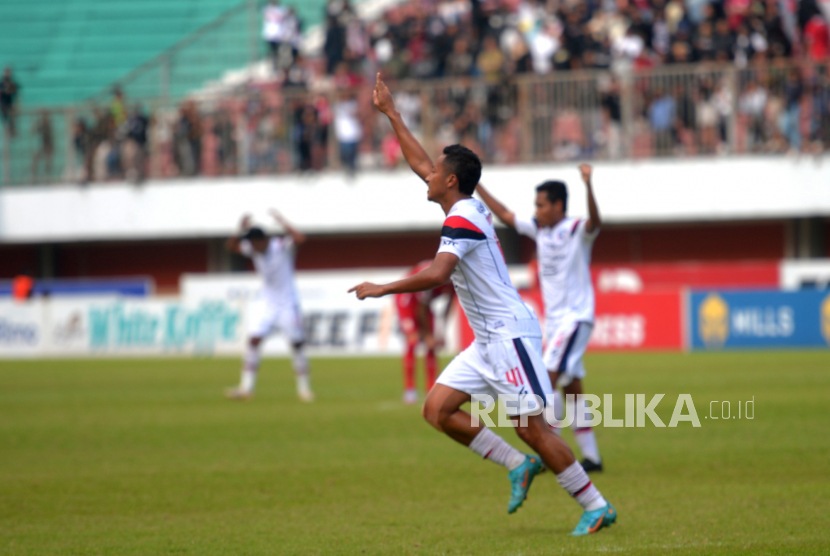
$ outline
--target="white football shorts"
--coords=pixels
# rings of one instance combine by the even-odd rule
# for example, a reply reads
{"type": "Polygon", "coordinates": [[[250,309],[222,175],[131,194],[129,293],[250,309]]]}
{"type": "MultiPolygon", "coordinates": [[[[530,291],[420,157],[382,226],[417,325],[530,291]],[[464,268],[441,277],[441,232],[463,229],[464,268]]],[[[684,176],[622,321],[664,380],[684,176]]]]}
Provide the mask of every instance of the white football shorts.
{"type": "Polygon", "coordinates": [[[506,413],[511,416],[538,413],[552,394],[550,380],[541,357],[541,338],[519,338],[488,343],[473,342],[469,347],[455,357],[439,376],[436,382],[471,395],[489,395],[496,401],[499,395],[515,395],[515,403],[505,404],[506,413]]]}
{"type": "Polygon", "coordinates": [[[544,353],[544,363],[547,370],[558,372],[557,386],[563,387],[568,385],[575,379],[583,379],[586,374],[583,362],[583,357],[588,345],[593,328],[593,324],[588,322],[569,322],[558,326],[549,337],[547,346],[544,353]]]}
{"type": "Polygon", "coordinates": [[[263,338],[275,332],[282,332],[292,344],[304,342],[304,333],[302,316],[298,304],[277,305],[266,300],[260,300],[251,304],[250,315],[248,322],[248,331],[249,337],[258,337],[263,338]]]}

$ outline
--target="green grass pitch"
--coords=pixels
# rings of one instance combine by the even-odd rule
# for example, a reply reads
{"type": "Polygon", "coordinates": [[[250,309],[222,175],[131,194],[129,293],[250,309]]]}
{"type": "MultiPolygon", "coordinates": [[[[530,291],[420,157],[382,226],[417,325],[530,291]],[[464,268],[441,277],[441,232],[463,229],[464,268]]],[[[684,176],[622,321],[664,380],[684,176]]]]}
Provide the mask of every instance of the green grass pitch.
{"type": "MultiPolygon", "coordinates": [[[[237,381],[238,360],[222,359],[0,361],[0,555],[174,555],[371,554],[393,555],[692,554],[830,554],[830,352],[783,352],[674,355],[592,355],[587,358],[588,388],[595,394],[615,394],[614,416],[622,418],[625,393],[666,394],[657,411],[667,424],[679,393],[692,394],[702,427],[682,423],[676,428],[598,428],[597,436],[607,469],[593,480],[620,512],[617,525],[586,538],[569,538],[581,510],[558,486],[551,473],[538,477],[524,506],[513,516],[505,512],[510,489],[504,469],[482,459],[428,427],[416,407],[404,406],[400,401],[400,365],[397,359],[314,359],[313,378],[319,402],[306,406],[295,400],[289,363],[285,360],[265,360],[256,399],[245,404],[225,401],[221,390],[237,381]],[[755,396],[755,419],[707,420],[710,401],[731,401],[731,409],[755,396]]],[[[499,431],[518,446],[513,430],[499,431]]],[[[721,416],[721,403],[712,405],[715,416],[721,416]]]]}

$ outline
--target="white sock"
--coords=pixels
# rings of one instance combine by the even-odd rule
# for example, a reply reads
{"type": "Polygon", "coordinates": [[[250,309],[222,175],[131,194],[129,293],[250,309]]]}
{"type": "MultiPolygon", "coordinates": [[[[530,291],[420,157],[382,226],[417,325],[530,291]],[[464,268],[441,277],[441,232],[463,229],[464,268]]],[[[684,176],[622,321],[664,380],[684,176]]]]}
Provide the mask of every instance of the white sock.
{"type": "Polygon", "coordinates": [[[587,511],[597,510],[606,506],[607,502],[590,480],[579,462],[575,462],[562,472],[556,475],[558,483],[587,511]]]}
{"type": "MultiPolygon", "coordinates": [[[[601,459],[598,448],[594,432],[591,427],[577,427],[577,418],[571,426],[572,426],[575,438],[583,457],[590,460],[595,463],[600,463],[601,459]]],[[[585,402],[582,396],[578,396],[577,403],[577,415],[582,415],[587,420],[585,408],[585,402]]]]}
{"type": "Polygon", "coordinates": [[[258,347],[253,347],[249,345],[246,350],[243,360],[243,369],[241,373],[240,390],[247,393],[252,393],[254,389],[256,381],[258,369],[260,364],[260,353],[258,347]]]}
{"type": "Polygon", "coordinates": [[[513,470],[522,464],[525,460],[526,456],[506,442],[503,438],[496,434],[487,427],[482,427],[482,429],[469,445],[470,449],[481,456],[507,468],[509,470],[513,470]]]}
{"type": "Polygon", "coordinates": [[[249,369],[243,369],[241,373],[240,390],[246,393],[252,393],[255,387],[256,380],[257,376],[257,371],[247,370],[249,369]]]}
{"type": "Polygon", "coordinates": [[[297,384],[297,390],[299,394],[311,392],[310,384],[309,365],[308,359],[301,348],[294,351],[293,362],[297,384]]]}

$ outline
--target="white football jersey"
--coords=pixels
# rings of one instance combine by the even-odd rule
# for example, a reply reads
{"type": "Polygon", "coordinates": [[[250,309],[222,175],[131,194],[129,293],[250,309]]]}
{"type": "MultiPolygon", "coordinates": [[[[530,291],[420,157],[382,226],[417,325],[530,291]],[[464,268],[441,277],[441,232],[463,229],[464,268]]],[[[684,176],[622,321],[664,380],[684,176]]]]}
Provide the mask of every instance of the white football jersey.
{"type": "Polygon", "coordinates": [[[297,298],[294,277],[294,264],[295,254],[294,243],[291,237],[287,235],[282,237],[274,237],[270,239],[266,252],[262,253],[255,251],[250,241],[242,240],[239,245],[240,253],[252,259],[256,270],[263,280],[262,297],[270,303],[277,305],[291,305],[297,303],[297,298]]]}
{"type": "Polygon", "coordinates": [[[591,253],[593,244],[599,232],[599,228],[588,234],[585,228],[587,219],[565,218],[553,227],[538,227],[535,220],[522,220],[517,217],[515,221],[516,231],[534,239],[537,245],[538,272],[545,308],[546,330],[553,330],[565,323],[574,322],[585,322],[592,323],[594,319],[595,303],[590,271],[591,253]]]}
{"type": "Polygon", "coordinates": [[[451,276],[460,303],[475,334],[477,342],[489,343],[523,337],[541,337],[541,331],[535,314],[521,299],[510,279],[505,261],[493,226],[491,213],[480,201],[471,198],[459,201],[451,209],[443,225],[439,253],[452,253],[459,258],[451,276]]]}

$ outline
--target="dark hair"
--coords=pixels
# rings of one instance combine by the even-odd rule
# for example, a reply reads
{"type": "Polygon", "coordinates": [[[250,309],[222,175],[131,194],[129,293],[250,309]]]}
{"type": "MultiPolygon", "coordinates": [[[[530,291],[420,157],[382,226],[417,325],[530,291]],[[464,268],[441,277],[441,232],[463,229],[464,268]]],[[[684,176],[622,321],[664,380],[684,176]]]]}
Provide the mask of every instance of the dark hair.
{"type": "Polygon", "coordinates": [[[255,240],[264,239],[266,236],[262,229],[258,227],[250,227],[247,231],[242,237],[244,239],[251,240],[255,240]]]}
{"type": "Polygon", "coordinates": [[[450,174],[456,175],[459,183],[459,191],[466,195],[472,195],[480,179],[482,166],[479,158],[472,150],[458,144],[448,146],[443,149],[443,153],[445,156],[444,163],[448,168],[450,174]]]}
{"type": "Polygon", "coordinates": [[[561,181],[547,181],[536,187],[536,192],[545,192],[549,201],[552,203],[562,200],[563,213],[567,211],[567,199],[568,195],[565,183],[561,181]]]}

